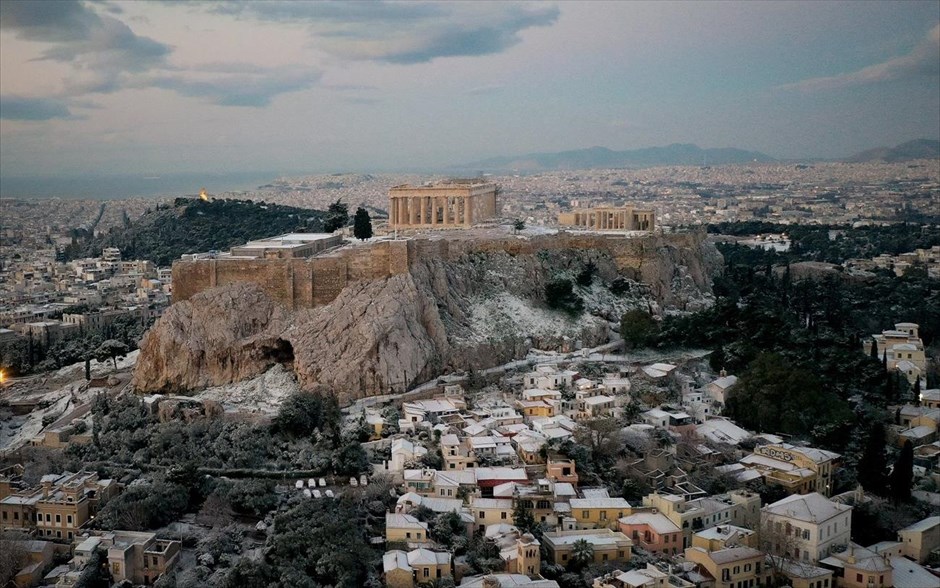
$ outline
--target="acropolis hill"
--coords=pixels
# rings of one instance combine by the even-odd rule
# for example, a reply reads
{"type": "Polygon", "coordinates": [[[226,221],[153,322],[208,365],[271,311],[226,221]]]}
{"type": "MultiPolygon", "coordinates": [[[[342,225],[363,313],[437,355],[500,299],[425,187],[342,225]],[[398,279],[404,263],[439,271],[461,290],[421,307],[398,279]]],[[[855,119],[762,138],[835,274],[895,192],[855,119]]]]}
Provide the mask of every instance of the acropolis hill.
{"type": "Polygon", "coordinates": [[[721,256],[703,234],[599,233],[512,234],[504,227],[421,233],[407,239],[388,239],[350,245],[309,258],[259,259],[209,259],[175,262],[173,272],[175,302],[144,338],[133,382],[139,392],[179,392],[230,383],[258,375],[278,362],[291,367],[305,389],[334,391],[344,403],[360,397],[403,391],[448,372],[489,367],[525,356],[530,348],[561,349],[602,344],[610,338],[610,328],[628,308],[696,308],[711,304],[711,279],[721,266],[721,256]],[[592,285],[577,290],[584,300],[584,311],[576,317],[545,307],[545,285],[558,277],[572,279],[590,263],[597,267],[592,285]],[[615,294],[610,287],[618,277],[628,290],[615,294]]]}
{"type": "Polygon", "coordinates": [[[348,246],[337,251],[308,258],[258,259],[204,259],[174,262],[173,267],[174,302],[186,300],[207,289],[239,282],[257,283],[277,304],[291,310],[316,307],[331,303],[344,289],[358,282],[381,280],[409,272],[418,263],[457,262],[479,254],[502,252],[514,257],[535,255],[539,253],[568,251],[609,256],[620,275],[648,284],[656,298],[667,305],[682,304],[672,292],[669,280],[660,279],[658,264],[653,263],[657,250],[695,250],[702,246],[703,233],[629,235],[619,234],[561,232],[523,237],[508,236],[499,231],[476,229],[457,233],[422,235],[407,239],[387,240],[348,246]]]}

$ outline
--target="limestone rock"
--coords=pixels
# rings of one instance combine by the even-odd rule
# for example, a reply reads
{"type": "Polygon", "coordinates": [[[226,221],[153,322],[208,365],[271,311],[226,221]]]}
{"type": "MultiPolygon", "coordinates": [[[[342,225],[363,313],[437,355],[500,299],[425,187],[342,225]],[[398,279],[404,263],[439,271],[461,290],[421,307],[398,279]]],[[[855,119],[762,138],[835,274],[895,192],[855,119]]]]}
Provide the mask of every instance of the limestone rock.
{"type": "Polygon", "coordinates": [[[289,346],[277,336],[285,329],[289,313],[273,303],[260,287],[252,284],[240,283],[199,293],[190,300],[172,305],[142,339],[140,357],[134,373],[133,384],[136,390],[156,392],[180,392],[233,382],[257,375],[275,363],[290,359],[289,346]]]}
{"type": "Polygon", "coordinates": [[[570,351],[579,343],[588,348],[608,341],[610,323],[615,323],[628,307],[694,309],[712,304],[711,279],[721,267],[721,257],[714,246],[700,237],[681,241],[656,235],[631,248],[629,264],[602,249],[558,249],[516,254],[498,250],[468,253],[451,260],[419,259],[405,272],[382,279],[349,283],[329,305],[290,312],[277,304],[256,284],[238,283],[208,290],[171,306],[144,338],[133,382],[140,392],[178,392],[228,384],[254,377],[278,362],[293,370],[302,389],[335,392],[343,403],[364,396],[397,393],[447,372],[483,369],[523,357],[532,347],[570,351]],[[578,318],[547,309],[544,304],[544,285],[558,277],[574,278],[589,260],[597,267],[595,283],[579,290],[587,311],[578,318]],[[616,296],[605,286],[618,277],[632,280],[629,294],[616,296]]]}

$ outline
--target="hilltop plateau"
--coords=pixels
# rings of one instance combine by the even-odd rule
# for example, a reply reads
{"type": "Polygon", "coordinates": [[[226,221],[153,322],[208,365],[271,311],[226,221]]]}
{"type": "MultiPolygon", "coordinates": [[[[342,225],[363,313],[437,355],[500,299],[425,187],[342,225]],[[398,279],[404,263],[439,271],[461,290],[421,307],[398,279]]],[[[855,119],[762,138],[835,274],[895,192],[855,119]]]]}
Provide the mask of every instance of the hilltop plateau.
{"type": "Polygon", "coordinates": [[[135,388],[141,392],[184,392],[248,379],[279,363],[292,368],[304,389],[334,391],[344,403],[365,396],[402,392],[446,373],[482,369],[523,357],[532,348],[561,350],[607,342],[611,328],[628,308],[697,309],[712,304],[711,279],[721,269],[722,257],[701,233],[680,235],[652,235],[621,240],[609,248],[564,246],[548,248],[529,242],[526,248],[509,247],[520,241],[504,240],[469,248],[451,257],[429,256],[412,258],[406,270],[386,277],[349,282],[329,304],[292,310],[277,302],[262,284],[237,282],[203,291],[173,305],[145,336],[134,378],[135,388]]]}

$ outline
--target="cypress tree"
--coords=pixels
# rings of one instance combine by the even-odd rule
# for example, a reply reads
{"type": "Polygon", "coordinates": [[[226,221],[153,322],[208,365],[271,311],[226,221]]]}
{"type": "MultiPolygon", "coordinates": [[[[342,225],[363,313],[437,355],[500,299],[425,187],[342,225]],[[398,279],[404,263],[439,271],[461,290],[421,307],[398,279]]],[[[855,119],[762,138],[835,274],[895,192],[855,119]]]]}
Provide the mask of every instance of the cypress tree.
{"type": "Polygon", "coordinates": [[[857,465],[858,481],[864,489],[881,496],[885,495],[887,487],[887,465],[885,433],[884,425],[876,422],[872,427],[861,457],[857,465]]]}
{"type": "Polygon", "coordinates": [[[913,446],[910,440],[906,440],[896,461],[890,477],[891,493],[893,499],[896,504],[906,501],[910,499],[913,482],[913,467],[914,463],[913,446]]]}
{"type": "Polygon", "coordinates": [[[373,232],[371,220],[369,213],[364,208],[359,207],[356,212],[354,218],[354,227],[353,231],[355,237],[361,240],[369,239],[373,236],[373,232]]]}
{"type": "Polygon", "coordinates": [[[870,357],[874,359],[878,359],[878,352],[877,341],[873,339],[872,342],[870,350],[870,357]]]}

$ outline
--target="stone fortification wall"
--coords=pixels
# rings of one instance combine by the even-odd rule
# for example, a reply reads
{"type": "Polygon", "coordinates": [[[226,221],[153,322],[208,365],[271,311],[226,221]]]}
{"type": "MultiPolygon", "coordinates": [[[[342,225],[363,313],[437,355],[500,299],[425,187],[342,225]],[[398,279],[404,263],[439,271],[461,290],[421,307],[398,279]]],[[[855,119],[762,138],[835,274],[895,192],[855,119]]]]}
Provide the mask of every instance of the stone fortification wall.
{"type": "Polygon", "coordinates": [[[503,252],[513,255],[533,255],[540,251],[561,250],[604,250],[614,259],[620,271],[633,274],[638,280],[644,277],[644,270],[656,260],[657,252],[664,249],[697,250],[705,239],[703,233],[657,234],[633,236],[561,232],[557,234],[526,237],[442,238],[420,238],[360,245],[310,259],[223,259],[178,261],[173,264],[173,302],[182,301],[211,288],[239,282],[249,282],[257,284],[278,303],[289,309],[315,308],[332,302],[347,285],[357,282],[377,280],[405,273],[417,262],[427,260],[456,261],[473,253],[503,252]]]}

